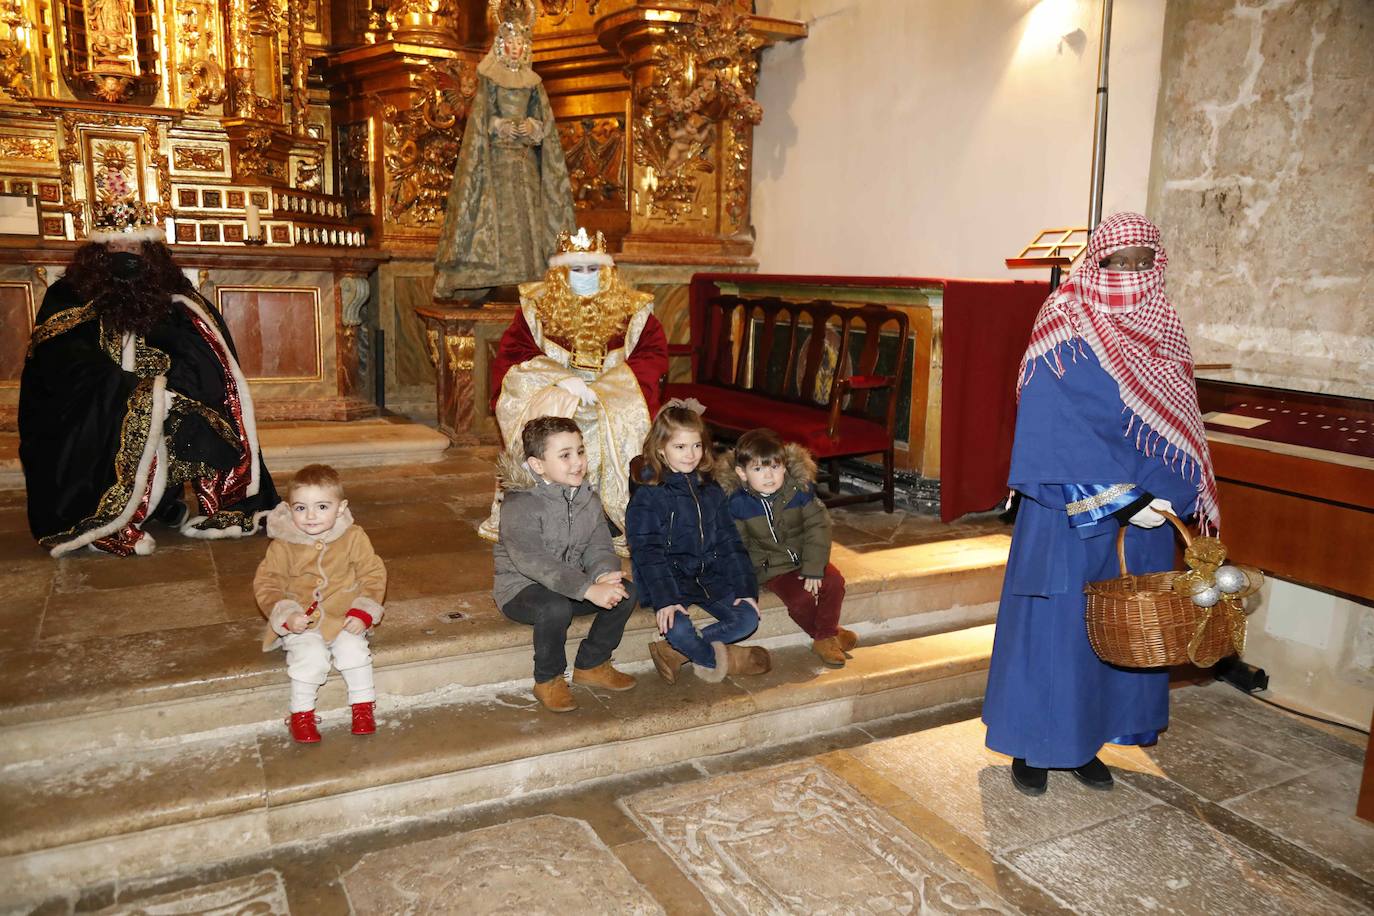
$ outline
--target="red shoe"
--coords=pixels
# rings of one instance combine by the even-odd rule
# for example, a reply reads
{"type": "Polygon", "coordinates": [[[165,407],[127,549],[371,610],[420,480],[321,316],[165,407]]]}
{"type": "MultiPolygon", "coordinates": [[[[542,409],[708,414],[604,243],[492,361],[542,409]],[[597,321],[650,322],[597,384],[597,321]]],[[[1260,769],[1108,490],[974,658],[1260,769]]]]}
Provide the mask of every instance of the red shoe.
{"type": "Polygon", "coordinates": [[[291,713],[288,722],[291,735],[296,742],[303,743],[316,743],[321,741],[321,736],[316,726],[317,718],[313,709],[306,711],[291,713]]]}
{"type": "Polygon", "coordinates": [[[351,732],[355,735],[370,735],[375,733],[376,729],[374,714],[375,702],[352,703],[352,725],[351,732]]]}

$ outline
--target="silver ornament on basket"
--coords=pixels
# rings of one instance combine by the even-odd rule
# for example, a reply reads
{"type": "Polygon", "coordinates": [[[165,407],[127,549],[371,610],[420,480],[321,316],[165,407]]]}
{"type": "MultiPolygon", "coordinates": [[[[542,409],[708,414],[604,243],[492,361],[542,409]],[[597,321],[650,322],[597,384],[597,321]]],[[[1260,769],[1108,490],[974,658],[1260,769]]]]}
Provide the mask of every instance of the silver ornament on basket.
{"type": "Polygon", "coordinates": [[[1214,577],[1216,586],[1223,594],[1235,594],[1248,586],[1248,578],[1244,571],[1234,566],[1226,565],[1217,569],[1214,577]]]}
{"type": "Polygon", "coordinates": [[[1222,593],[1217,587],[1213,586],[1201,590],[1193,594],[1191,597],[1192,602],[1198,607],[1207,608],[1214,606],[1221,600],[1222,593]]]}

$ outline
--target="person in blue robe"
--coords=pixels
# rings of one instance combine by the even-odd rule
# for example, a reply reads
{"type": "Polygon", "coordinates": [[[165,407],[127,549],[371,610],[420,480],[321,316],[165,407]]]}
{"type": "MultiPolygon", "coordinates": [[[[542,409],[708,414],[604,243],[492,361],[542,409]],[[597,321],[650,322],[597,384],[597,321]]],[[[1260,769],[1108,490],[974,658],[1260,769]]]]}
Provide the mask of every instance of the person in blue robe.
{"type": "MultiPolygon", "coordinates": [[[[987,747],[1013,758],[1012,777],[1019,790],[1035,796],[1046,790],[1048,769],[1069,770],[1089,787],[1111,788],[1112,776],[1096,755],[1103,744],[1151,744],[1168,724],[1168,672],[1164,669],[1123,669],[1101,661],[1090,646],[1085,625],[1085,583],[1121,575],[1115,550],[1118,530],[1130,523],[1125,539],[1128,568],[1133,574],[1171,569],[1176,532],[1160,512],[1202,512],[1214,523],[1213,482],[1205,445],[1192,448],[1192,417],[1159,416],[1140,404],[1163,403],[1170,391],[1150,398],[1156,372],[1142,383],[1122,361],[1134,359],[1118,338],[1123,312],[1100,311],[1090,323],[1082,312],[1094,306],[1080,286],[1051,296],[1033,334],[1023,372],[1009,483],[1021,496],[1004,581],[983,711],[987,747]]],[[[1166,318],[1137,315],[1132,340],[1149,339],[1142,326],[1164,327],[1148,357],[1167,369],[1171,361],[1160,356],[1166,338],[1183,340],[1176,362],[1191,385],[1191,358],[1170,305],[1166,318]]],[[[1088,253],[1095,280],[1108,273],[1110,244],[1088,253]]],[[[1141,245],[1149,256],[1139,261],[1151,270],[1158,251],[1156,229],[1155,246],[1141,245]]],[[[1178,385],[1176,402],[1187,403],[1187,386],[1178,385]]]]}

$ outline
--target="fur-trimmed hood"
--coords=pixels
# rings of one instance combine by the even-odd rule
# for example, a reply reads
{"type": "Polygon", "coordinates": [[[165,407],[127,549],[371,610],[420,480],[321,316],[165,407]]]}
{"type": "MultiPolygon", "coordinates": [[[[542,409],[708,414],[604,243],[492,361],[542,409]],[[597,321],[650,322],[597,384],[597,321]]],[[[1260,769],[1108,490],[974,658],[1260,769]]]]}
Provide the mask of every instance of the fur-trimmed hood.
{"type": "Polygon", "coordinates": [[[527,491],[535,489],[538,482],[534,474],[523,460],[518,460],[508,451],[503,449],[497,459],[497,477],[500,488],[509,491],[527,491]]]}
{"type": "Polygon", "coordinates": [[[353,525],[354,519],[348,506],[342,506],[331,529],[318,537],[311,536],[297,528],[292,520],[290,504],[283,500],[267,516],[266,530],[269,537],[289,543],[308,545],[318,540],[328,543],[336,541],[353,525]]]}
{"type": "MultiPolygon", "coordinates": [[[[784,463],[786,473],[801,487],[809,489],[814,488],[818,472],[816,463],[809,450],[796,443],[787,443],[784,447],[784,463]]],[[[747,488],[735,472],[735,449],[729,449],[719,455],[712,469],[713,476],[716,481],[728,495],[733,495],[736,491],[747,488]]]]}

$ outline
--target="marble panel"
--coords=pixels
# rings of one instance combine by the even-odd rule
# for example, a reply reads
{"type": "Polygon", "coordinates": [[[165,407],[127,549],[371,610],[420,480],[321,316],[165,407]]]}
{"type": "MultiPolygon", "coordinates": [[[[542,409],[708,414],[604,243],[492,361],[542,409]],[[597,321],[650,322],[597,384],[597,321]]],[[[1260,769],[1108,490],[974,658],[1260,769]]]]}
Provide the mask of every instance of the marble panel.
{"type": "Polygon", "coordinates": [[[257,380],[316,379],[320,374],[319,290],[315,289],[238,288],[221,286],[217,290],[219,307],[235,341],[242,370],[247,378],[257,380]]]}
{"type": "Polygon", "coordinates": [[[1352,902],[1234,839],[1218,834],[1183,811],[1168,806],[1155,806],[1009,854],[1009,864],[1062,900],[1069,901],[1077,912],[1122,914],[1152,912],[1204,916],[1221,913],[1323,916],[1348,916],[1359,908],[1352,902]]]}
{"type": "Polygon", "coordinates": [[[1050,773],[1049,795],[1031,799],[1017,791],[1010,778],[1010,760],[984,747],[985,726],[977,718],[853,749],[851,754],[985,848],[997,853],[1077,830],[1154,804],[1154,798],[1120,784],[1110,793],[1088,789],[1067,773],[1050,773]]]}
{"type": "Polygon", "coordinates": [[[341,879],[354,914],[407,914],[461,912],[469,916],[488,914],[536,914],[615,913],[630,916],[651,916],[665,912],[585,822],[549,814],[365,854],[341,879]]]}
{"type": "Polygon", "coordinates": [[[1014,912],[995,892],[976,883],[950,860],[824,767],[810,761],[708,779],[690,784],[638,793],[622,800],[622,805],[691,879],[717,912],[731,914],[783,913],[833,914],[969,912],[1014,912]]]}
{"type": "Polygon", "coordinates": [[[94,916],[248,916],[289,916],[288,898],[280,875],[273,870],[211,884],[198,885],[140,900],[117,904],[98,911],[94,916]]]}
{"type": "Polygon", "coordinates": [[[1361,779],[1361,765],[1345,761],[1339,761],[1290,781],[1259,790],[1228,802],[1225,806],[1278,835],[1374,883],[1374,825],[1354,816],[1361,779]]]}
{"type": "Polygon", "coordinates": [[[396,383],[402,386],[433,386],[436,370],[430,355],[423,322],[414,311],[415,306],[430,306],[432,279],[428,277],[397,276],[394,281],[394,330],[388,343],[391,349],[389,360],[396,383]]]}
{"type": "Polygon", "coordinates": [[[30,288],[28,283],[14,284],[0,284],[0,384],[18,382],[22,371],[32,326],[30,288]]]}

